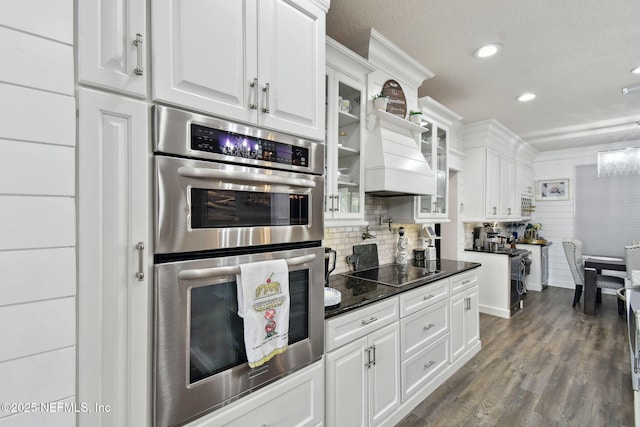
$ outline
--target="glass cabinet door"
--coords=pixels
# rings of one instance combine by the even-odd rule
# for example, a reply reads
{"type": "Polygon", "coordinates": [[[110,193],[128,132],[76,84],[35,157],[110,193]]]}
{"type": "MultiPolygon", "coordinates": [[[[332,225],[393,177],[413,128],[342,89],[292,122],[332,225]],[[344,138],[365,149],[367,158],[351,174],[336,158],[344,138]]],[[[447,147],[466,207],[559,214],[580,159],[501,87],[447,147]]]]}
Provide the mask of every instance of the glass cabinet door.
{"type": "Polygon", "coordinates": [[[337,71],[327,75],[327,127],[325,221],[336,223],[345,223],[364,220],[364,194],[362,185],[363,175],[363,165],[361,161],[362,149],[361,141],[364,128],[364,111],[366,100],[364,93],[364,85],[355,81],[351,81],[349,77],[337,71]]]}
{"type": "Polygon", "coordinates": [[[435,190],[435,194],[420,197],[419,217],[426,218],[434,218],[447,217],[448,169],[447,159],[448,153],[448,133],[447,129],[427,119],[423,124],[428,130],[422,134],[421,143],[423,153],[427,162],[434,172],[436,183],[435,190]]]}

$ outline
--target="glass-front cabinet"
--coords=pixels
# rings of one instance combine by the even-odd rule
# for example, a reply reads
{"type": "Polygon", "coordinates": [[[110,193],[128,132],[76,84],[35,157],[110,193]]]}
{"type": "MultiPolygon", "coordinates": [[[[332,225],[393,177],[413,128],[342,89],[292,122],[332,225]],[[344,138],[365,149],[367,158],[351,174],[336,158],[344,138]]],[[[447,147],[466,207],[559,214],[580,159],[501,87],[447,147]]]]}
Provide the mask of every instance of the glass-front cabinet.
{"type": "Polygon", "coordinates": [[[421,135],[421,150],[430,167],[434,172],[436,182],[435,189],[435,194],[423,196],[419,196],[419,202],[417,215],[417,219],[448,219],[447,207],[448,185],[448,158],[449,136],[448,128],[423,114],[422,126],[427,130],[421,135]]]}
{"type": "Polygon", "coordinates": [[[365,83],[367,73],[370,69],[366,61],[344,47],[329,39],[327,49],[326,120],[327,131],[326,138],[325,211],[325,225],[364,225],[364,166],[363,162],[365,111],[367,98],[365,83]]]}

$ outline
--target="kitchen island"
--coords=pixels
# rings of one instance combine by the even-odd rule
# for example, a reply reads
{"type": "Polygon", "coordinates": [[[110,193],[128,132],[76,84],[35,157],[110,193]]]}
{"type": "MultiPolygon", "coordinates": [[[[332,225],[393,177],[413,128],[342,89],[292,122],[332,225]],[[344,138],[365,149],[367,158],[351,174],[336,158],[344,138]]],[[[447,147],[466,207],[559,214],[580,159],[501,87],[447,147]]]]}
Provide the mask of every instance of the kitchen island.
{"type": "MultiPolygon", "coordinates": [[[[464,261],[441,260],[425,267],[426,278],[394,286],[338,274],[330,280],[330,286],[341,291],[342,300],[339,306],[325,309],[325,425],[392,426],[396,424],[476,354],[480,351],[478,297],[478,264],[464,261]]],[[[396,282],[405,283],[405,277],[398,277],[396,282]]],[[[397,270],[403,275],[403,268],[397,270]]]]}

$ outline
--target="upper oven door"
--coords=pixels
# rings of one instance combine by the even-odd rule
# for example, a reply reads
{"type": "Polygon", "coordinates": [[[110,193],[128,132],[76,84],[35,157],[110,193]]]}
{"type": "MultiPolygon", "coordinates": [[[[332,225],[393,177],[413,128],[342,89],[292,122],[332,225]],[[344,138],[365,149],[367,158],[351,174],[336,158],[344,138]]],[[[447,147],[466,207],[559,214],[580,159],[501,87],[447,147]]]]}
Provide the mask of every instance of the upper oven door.
{"type": "Polygon", "coordinates": [[[155,210],[155,250],[157,254],[178,253],[310,241],[320,241],[323,237],[323,198],[324,178],[320,176],[187,159],[156,155],[155,160],[156,187],[155,210]]]}

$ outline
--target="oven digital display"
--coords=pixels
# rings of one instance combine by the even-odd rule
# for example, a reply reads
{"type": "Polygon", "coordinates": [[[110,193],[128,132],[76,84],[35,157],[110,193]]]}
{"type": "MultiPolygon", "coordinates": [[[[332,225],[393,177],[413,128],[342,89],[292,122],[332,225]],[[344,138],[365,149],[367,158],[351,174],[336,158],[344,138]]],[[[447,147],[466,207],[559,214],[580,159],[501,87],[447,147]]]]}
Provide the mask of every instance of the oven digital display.
{"type": "Polygon", "coordinates": [[[288,165],[308,167],[309,150],[308,148],[267,140],[215,129],[196,124],[191,124],[191,149],[193,150],[213,153],[240,158],[253,159],[288,165]]]}

